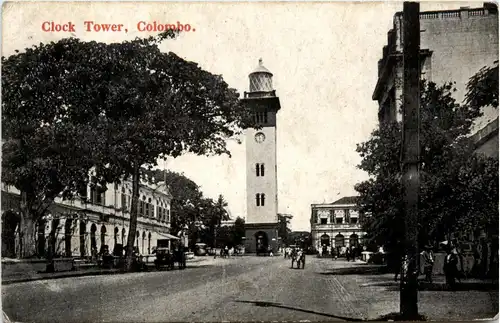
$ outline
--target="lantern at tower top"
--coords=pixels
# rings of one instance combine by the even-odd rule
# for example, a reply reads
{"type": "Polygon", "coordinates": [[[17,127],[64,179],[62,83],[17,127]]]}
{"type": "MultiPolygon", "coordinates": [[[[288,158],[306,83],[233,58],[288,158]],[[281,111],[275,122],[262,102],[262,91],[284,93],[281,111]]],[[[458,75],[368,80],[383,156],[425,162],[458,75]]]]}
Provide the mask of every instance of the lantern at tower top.
{"type": "Polygon", "coordinates": [[[249,75],[250,86],[249,87],[250,92],[273,92],[272,79],[273,75],[267,68],[263,66],[263,58],[259,59],[259,64],[255,70],[251,73],[249,75]]]}

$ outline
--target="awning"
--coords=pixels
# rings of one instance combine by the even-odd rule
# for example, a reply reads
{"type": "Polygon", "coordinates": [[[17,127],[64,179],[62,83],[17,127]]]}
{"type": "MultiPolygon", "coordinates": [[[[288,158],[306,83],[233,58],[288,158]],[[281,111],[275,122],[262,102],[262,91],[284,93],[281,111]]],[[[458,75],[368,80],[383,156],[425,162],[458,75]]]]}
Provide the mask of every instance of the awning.
{"type": "Polygon", "coordinates": [[[173,240],[180,240],[180,238],[170,234],[166,233],[162,233],[158,232],[157,234],[161,237],[166,239],[173,240]]]}

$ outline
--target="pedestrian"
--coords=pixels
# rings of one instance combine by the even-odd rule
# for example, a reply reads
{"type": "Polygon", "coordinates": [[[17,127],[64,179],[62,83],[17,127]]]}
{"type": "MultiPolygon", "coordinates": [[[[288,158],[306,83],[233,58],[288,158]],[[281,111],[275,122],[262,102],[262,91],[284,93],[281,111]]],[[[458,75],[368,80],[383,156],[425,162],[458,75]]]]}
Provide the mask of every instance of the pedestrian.
{"type": "Polygon", "coordinates": [[[432,251],[432,247],[430,245],[426,245],[425,247],[424,245],[424,250],[422,253],[424,272],[425,276],[425,280],[430,283],[432,283],[432,274],[434,262],[434,256],[432,251]]]}
{"type": "Polygon", "coordinates": [[[447,286],[452,290],[456,289],[456,280],[458,272],[458,268],[457,267],[458,263],[458,259],[457,255],[453,252],[453,248],[451,244],[447,244],[445,248],[446,248],[446,252],[447,254],[445,258],[443,270],[444,270],[446,282],[447,286]]]}
{"type": "Polygon", "coordinates": [[[350,250],[351,249],[347,248],[345,253],[347,262],[351,261],[350,260],[351,255],[350,254],[350,250]]]}
{"type": "Polygon", "coordinates": [[[397,283],[398,277],[401,273],[401,269],[404,258],[402,257],[404,257],[401,246],[396,246],[396,248],[394,254],[390,259],[392,258],[392,263],[393,269],[395,274],[394,279],[397,283]]]}

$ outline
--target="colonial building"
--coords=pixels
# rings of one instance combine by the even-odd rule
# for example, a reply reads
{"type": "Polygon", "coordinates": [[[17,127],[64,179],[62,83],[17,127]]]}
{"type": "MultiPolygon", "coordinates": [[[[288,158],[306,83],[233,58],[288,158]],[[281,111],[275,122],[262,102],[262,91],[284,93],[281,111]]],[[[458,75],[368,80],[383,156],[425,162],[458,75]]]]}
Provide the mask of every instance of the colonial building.
{"type": "Polygon", "coordinates": [[[471,138],[474,143],[476,148],[475,152],[478,154],[482,154],[489,157],[493,157],[498,159],[499,155],[499,121],[497,117],[495,120],[489,123],[484,127],[475,133],[471,138]]]}
{"type": "MultiPolygon", "coordinates": [[[[117,245],[127,245],[131,203],[132,185],[131,181],[125,181],[120,184],[109,184],[105,190],[96,186],[89,186],[82,196],[69,200],[56,199],[54,204],[47,211],[44,217],[34,225],[35,246],[33,248],[34,253],[43,256],[48,248],[48,239],[51,234],[55,239],[55,255],[70,257],[84,257],[100,251],[102,246],[107,245],[111,253],[117,245]]],[[[143,178],[140,185],[138,212],[138,222],[135,243],[141,254],[150,254],[158,239],[168,239],[173,237],[169,233],[171,216],[170,205],[172,197],[166,184],[161,182],[156,185],[150,184],[143,178]]],[[[19,213],[19,191],[2,183],[2,256],[7,257],[15,256],[20,247],[18,238],[20,218],[19,213]]]]}
{"type": "MultiPolygon", "coordinates": [[[[485,4],[483,8],[473,8],[465,7],[455,10],[424,12],[420,12],[421,48],[421,72],[422,78],[440,85],[449,82],[456,82],[455,86],[457,90],[454,95],[458,103],[462,102],[466,93],[466,86],[470,78],[478,72],[483,66],[492,66],[498,59],[499,52],[498,21],[498,12],[496,4],[485,4]]],[[[402,52],[403,46],[403,30],[402,11],[394,15],[393,28],[388,32],[387,45],[383,47],[383,54],[378,63],[378,79],[372,98],[379,103],[379,123],[397,120],[401,121],[400,107],[402,106],[403,80],[402,52]]],[[[491,108],[485,108],[485,115],[476,122],[473,132],[477,131],[499,116],[498,110],[491,108]]]]}
{"type": "Polygon", "coordinates": [[[246,152],[246,177],[247,211],[245,226],[246,232],[245,247],[247,252],[254,253],[266,253],[270,247],[276,253],[278,245],[278,222],[277,173],[277,138],[276,133],[277,113],[280,109],[280,100],[273,88],[272,81],[273,74],[263,66],[262,60],[259,60],[259,65],[249,76],[249,92],[244,93],[243,103],[253,111],[256,123],[261,129],[250,128],[245,130],[246,152]]]}
{"type": "Polygon", "coordinates": [[[312,243],[313,247],[319,250],[324,246],[336,247],[344,247],[357,246],[362,243],[363,236],[365,235],[361,228],[361,215],[356,206],[357,196],[352,196],[348,197],[344,197],[332,203],[318,204],[311,204],[311,223],[312,243]]]}

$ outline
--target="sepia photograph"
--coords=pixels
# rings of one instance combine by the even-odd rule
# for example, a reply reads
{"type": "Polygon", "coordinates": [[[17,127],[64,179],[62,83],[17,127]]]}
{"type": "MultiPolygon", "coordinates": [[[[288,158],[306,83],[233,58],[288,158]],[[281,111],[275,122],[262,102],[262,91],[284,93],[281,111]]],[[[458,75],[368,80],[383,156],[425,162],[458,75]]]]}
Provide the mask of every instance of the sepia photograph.
{"type": "Polygon", "coordinates": [[[3,322],[226,322],[447,321],[498,320],[499,280],[499,165],[498,116],[499,22],[497,2],[233,1],[85,1],[7,1],[2,4],[1,117],[1,302],[3,322]]]}

